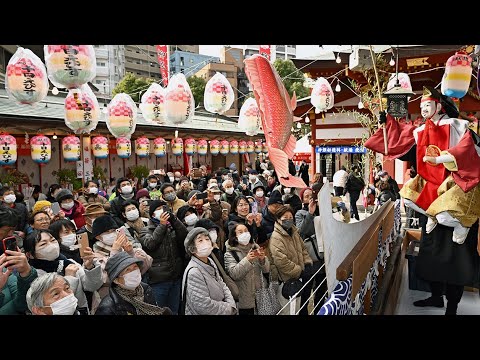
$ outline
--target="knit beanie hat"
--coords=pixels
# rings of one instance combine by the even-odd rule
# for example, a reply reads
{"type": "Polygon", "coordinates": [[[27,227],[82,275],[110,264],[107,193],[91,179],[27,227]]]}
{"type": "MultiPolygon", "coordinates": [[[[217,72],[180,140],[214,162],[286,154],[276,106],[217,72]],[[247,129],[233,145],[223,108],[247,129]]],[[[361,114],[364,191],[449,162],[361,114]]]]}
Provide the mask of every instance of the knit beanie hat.
{"type": "Polygon", "coordinates": [[[161,200],[155,200],[151,202],[149,208],[149,212],[150,218],[153,218],[154,211],[159,207],[165,205],[167,205],[165,201],[161,200]]]}
{"type": "Polygon", "coordinates": [[[195,194],[199,194],[202,192],[198,190],[193,190],[191,191],[190,191],[187,197],[187,200],[190,200],[195,194]]]}
{"type": "Polygon", "coordinates": [[[271,193],[271,194],[268,201],[268,205],[275,204],[281,204],[283,205],[282,197],[281,193],[277,190],[276,190],[271,193]]]}
{"type": "Polygon", "coordinates": [[[92,235],[94,238],[109,230],[118,228],[117,224],[111,215],[108,214],[100,217],[96,218],[92,226],[92,235]]]}
{"type": "Polygon", "coordinates": [[[37,201],[34,206],[33,209],[32,215],[39,211],[40,211],[45,207],[53,205],[51,203],[51,202],[44,200],[39,200],[41,201],[37,201]]]}
{"type": "Polygon", "coordinates": [[[299,196],[301,201],[303,201],[303,195],[306,190],[312,190],[313,192],[312,188],[308,187],[304,188],[300,191],[299,196]]]}
{"type": "Polygon", "coordinates": [[[150,199],[149,191],[147,189],[143,188],[144,189],[140,189],[136,194],[135,198],[138,202],[140,198],[146,197],[150,199]]]}
{"type": "Polygon", "coordinates": [[[176,214],[177,218],[181,221],[183,221],[185,217],[187,211],[191,211],[189,212],[194,213],[197,215],[198,215],[197,210],[193,207],[189,205],[184,205],[178,209],[176,214]]]}
{"type": "Polygon", "coordinates": [[[68,189],[63,189],[59,191],[56,197],[56,201],[59,203],[61,203],[63,200],[71,198],[72,199],[73,199],[73,195],[71,191],[68,189]]]}

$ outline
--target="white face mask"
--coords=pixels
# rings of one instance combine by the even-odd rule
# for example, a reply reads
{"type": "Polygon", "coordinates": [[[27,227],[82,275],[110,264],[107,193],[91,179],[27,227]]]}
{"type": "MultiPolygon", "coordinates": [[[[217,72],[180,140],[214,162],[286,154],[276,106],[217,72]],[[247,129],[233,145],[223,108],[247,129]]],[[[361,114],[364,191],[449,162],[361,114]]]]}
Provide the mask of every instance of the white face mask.
{"type": "Polygon", "coordinates": [[[180,177],[175,177],[175,181],[179,181],[180,179],[180,177]]]}
{"type": "Polygon", "coordinates": [[[155,219],[160,220],[160,217],[163,212],[163,209],[159,210],[154,211],[154,218],[157,218],[155,219]]]}
{"type": "Polygon", "coordinates": [[[211,253],[213,249],[213,247],[211,243],[209,243],[200,248],[197,248],[196,255],[199,257],[208,257],[211,253]]]}
{"type": "Polygon", "coordinates": [[[118,284],[122,287],[129,290],[134,290],[140,285],[141,281],[141,273],[139,269],[135,269],[135,270],[123,275],[124,283],[126,284],[118,284]]]}
{"type": "Polygon", "coordinates": [[[218,235],[216,230],[210,230],[209,233],[211,239],[213,243],[216,243],[218,235]]]}
{"type": "Polygon", "coordinates": [[[174,181],[174,177],[169,177],[170,183],[173,183],[174,181]]]}
{"type": "Polygon", "coordinates": [[[121,187],[122,193],[122,194],[127,195],[131,194],[133,190],[132,186],[128,185],[121,187]]]}
{"type": "Polygon", "coordinates": [[[126,211],[126,216],[127,220],[132,221],[134,221],[138,219],[139,217],[139,211],[138,209],[134,209],[127,212],[126,211]]]}
{"type": "Polygon", "coordinates": [[[15,202],[16,198],[17,197],[13,194],[8,195],[4,196],[4,200],[6,204],[7,203],[10,204],[15,202]]]}
{"type": "Polygon", "coordinates": [[[254,174],[253,176],[249,176],[249,180],[251,183],[255,183],[257,178],[254,174]]]}
{"type": "Polygon", "coordinates": [[[216,194],[215,196],[214,194],[214,199],[215,201],[219,201],[221,197],[221,195],[220,194],[216,194]]]}
{"type": "Polygon", "coordinates": [[[117,233],[116,232],[112,232],[107,234],[101,235],[101,241],[105,244],[111,246],[115,241],[117,237],[117,233]]]}
{"type": "Polygon", "coordinates": [[[233,187],[229,187],[231,188],[226,188],[225,191],[228,195],[231,195],[234,191],[233,187]]]}
{"type": "Polygon", "coordinates": [[[72,209],[74,205],[73,199],[71,202],[66,203],[62,203],[61,206],[63,209],[68,210],[72,209]]]}
{"type": "Polygon", "coordinates": [[[190,214],[184,218],[186,224],[190,226],[194,225],[197,222],[198,218],[196,214],[190,214]]]}
{"type": "Polygon", "coordinates": [[[157,184],[156,182],[150,182],[149,185],[149,187],[153,189],[154,188],[156,188],[157,184]]]}
{"type": "Polygon", "coordinates": [[[61,236],[61,244],[67,247],[69,247],[75,244],[77,240],[76,235],[77,234],[73,233],[72,234],[61,236]]]}
{"type": "Polygon", "coordinates": [[[264,196],[264,191],[257,191],[256,194],[256,196],[260,198],[264,196]]]}
{"type": "Polygon", "coordinates": [[[237,241],[238,239],[239,244],[243,245],[247,245],[250,241],[251,237],[250,232],[245,232],[237,236],[237,241]]]}
{"type": "Polygon", "coordinates": [[[35,252],[36,253],[35,257],[38,259],[50,261],[57,259],[60,253],[60,250],[58,242],[54,242],[56,243],[51,243],[35,252]]]}
{"type": "Polygon", "coordinates": [[[290,194],[291,192],[291,188],[284,188],[284,193],[286,194],[290,194]]]}
{"type": "Polygon", "coordinates": [[[92,187],[90,188],[89,189],[89,193],[92,194],[98,194],[98,188],[96,187],[92,187]]]}
{"type": "Polygon", "coordinates": [[[75,313],[78,301],[78,300],[74,295],[73,293],[72,293],[63,298],[52,303],[50,306],[54,315],[72,315],[75,313]]]}

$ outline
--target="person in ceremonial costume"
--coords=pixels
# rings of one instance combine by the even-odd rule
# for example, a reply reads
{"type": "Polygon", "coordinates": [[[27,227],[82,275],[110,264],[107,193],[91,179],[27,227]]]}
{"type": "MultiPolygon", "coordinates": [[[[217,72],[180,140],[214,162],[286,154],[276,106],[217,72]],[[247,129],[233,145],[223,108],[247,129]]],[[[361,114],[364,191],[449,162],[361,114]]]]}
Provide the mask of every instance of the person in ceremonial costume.
{"type": "MultiPolygon", "coordinates": [[[[462,295],[464,285],[478,285],[478,261],[477,246],[480,250],[478,235],[478,221],[480,214],[480,137],[468,128],[469,121],[458,119],[459,112],[452,100],[431,87],[424,87],[421,103],[421,114],[426,119],[425,124],[417,128],[409,123],[401,123],[388,115],[386,119],[386,127],[388,139],[388,152],[387,159],[398,159],[406,161],[416,162],[418,174],[401,189],[400,194],[405,200],[405,204],[421,214],[422,236],[416,270],[417,275],[429,281],[432,289],[432,297],[415,302],[415,306],[430,306],[443,307],[443,293],[445,289],[448,302],[446,314],[455,314],[462,295]]],[[[377,152],[384,153],[383,133],[381,128],[365,143],[366,147],[377,152]]]]}

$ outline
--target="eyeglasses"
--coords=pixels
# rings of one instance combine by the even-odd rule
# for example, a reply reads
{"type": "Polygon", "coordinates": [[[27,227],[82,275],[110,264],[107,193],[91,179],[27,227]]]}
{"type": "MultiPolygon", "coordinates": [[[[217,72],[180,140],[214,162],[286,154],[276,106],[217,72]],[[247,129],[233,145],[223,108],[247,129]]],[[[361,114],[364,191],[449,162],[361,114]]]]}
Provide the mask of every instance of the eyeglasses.
{"type": "Polygon", "coordinates": [[[50,220],[49,218],[45,217],[41,218],[38,218],[34,220],[37,222],[49,222],[50,220]]]}

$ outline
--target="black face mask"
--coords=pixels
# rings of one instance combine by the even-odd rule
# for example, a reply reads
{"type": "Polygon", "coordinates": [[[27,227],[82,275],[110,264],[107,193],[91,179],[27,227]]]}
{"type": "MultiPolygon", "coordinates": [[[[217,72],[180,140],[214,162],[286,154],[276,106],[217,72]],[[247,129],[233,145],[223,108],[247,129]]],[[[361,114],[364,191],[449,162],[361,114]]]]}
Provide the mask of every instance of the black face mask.
{"type": "Polygon", "coordinates": [[[292,220],[281,220],[281,225],[284,229],[288,231],[289,230],[291,229],[294,224],[293,218],[292,220]]]}

